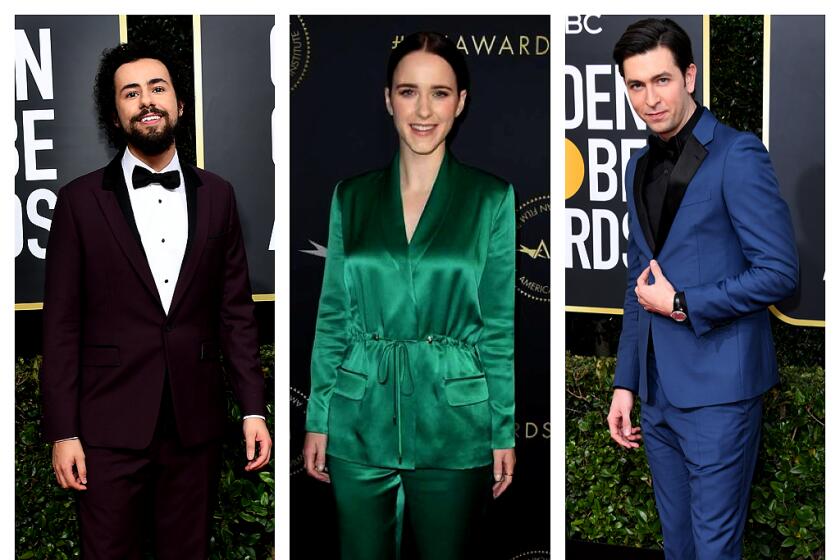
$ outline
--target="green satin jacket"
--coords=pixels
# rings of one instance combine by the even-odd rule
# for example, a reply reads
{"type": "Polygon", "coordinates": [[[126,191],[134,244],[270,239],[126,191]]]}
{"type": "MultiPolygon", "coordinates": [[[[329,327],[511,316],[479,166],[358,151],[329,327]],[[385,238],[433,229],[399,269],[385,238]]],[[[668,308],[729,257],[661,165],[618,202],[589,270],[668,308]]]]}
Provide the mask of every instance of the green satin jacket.
{"type": "Polygon", "coordinates": [[[515,200],[512,186],[488,173],[463,165],[447,152],[410,244],[406,239],[400,190],[398,154],[388,168],[342,181],[336,187],[331,206],[327,257],[311,363],[311,389],[306,418],[306,431],[328,433],[327,454],[343,459],[385,468],[471,468],[492,462],[492,450],[514,447],[514,382],[515,200]]]}

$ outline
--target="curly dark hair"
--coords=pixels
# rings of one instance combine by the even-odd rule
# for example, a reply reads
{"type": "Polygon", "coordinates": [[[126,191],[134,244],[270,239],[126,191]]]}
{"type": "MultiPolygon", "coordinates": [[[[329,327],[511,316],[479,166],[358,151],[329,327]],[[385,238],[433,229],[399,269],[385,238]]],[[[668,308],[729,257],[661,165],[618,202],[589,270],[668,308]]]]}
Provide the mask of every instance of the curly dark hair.
{"type": "MultiPolygon", "coordinates": [[[[178,59],[172,52],[160,45],[153,43],[136,41],[120,44],[113,48],[104,50],[102,56],[94,83],[94,98],[97,111],[98,124],[112,146],[121,150],[126,144],[123,131],[114,125],[116,113],[114,76],[119,66],[144,58],[159,60],[167,69],[173,82],[173,86],[177,100],[184,105],[184,111],[180,118],[192,118],[193,101],[192,82],[187,72],[188,66],[178,59]]],[[[180,145],[181,135],[187,127],[180,126],[177,141],[180,145]]]]}

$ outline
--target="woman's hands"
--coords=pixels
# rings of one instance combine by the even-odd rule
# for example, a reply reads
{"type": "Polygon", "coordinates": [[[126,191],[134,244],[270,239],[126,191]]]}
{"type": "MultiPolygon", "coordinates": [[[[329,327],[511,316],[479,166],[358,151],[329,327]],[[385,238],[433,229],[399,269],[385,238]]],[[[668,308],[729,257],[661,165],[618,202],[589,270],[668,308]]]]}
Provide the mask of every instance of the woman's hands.
{"type": "Polygon", "coordinates": [[[514,468],[516,461],[515,452],[513,448],[507,449],[493,449],[493,472],[495,483],[492,488],[493,495],[494,499],[499,497],[508,487],[513,481],[514,468]]]}
{"type": "Polygon", "coordinates": [[[326,458],[327,434],[312,432],[306,432],[303,450],[304,465],[308,475],[322,482],[330,483],[330,479],[329,475],[326,471],[326,458]]]}

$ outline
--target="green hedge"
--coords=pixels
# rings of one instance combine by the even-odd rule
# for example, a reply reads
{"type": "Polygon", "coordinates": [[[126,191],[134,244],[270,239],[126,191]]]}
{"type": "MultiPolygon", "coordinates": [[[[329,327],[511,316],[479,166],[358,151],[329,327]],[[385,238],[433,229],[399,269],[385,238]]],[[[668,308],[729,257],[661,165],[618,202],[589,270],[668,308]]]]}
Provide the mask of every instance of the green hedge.
{"type": "MultiPolygon", "coordinates": [[[[781,371],[782,385],[765,396],[762,443],[753,484],[750,511],[745,534],[744,559],[820,559],[824,557],[825,478],[824,425],[824,370],[819,367],[783,367],[781,371]]],[[[616,359],[572,356],[566,355],[566,538],[645,548],[661,547],[662,542],[649,471],[643,449],[627,450],[618,447],[610,438],[606,423],[612,392],[611,386],[616,359]]],[[[633,421],[638,426],[638,402],[633,421]]]]}
{"type": "MultiPolygon", "coordinates": [[[[28,360],[18,359],[15,370],[16,408],[15,413],[16,435],[15,463],[16,471],[15,490],[16,508],[16,558],[61,560],[79,558],[76,508],[73,492],[58,487],[51,466],[51,447],[40,440],[40,413],[38,375],[41,357],[28,360]]],[[[246,473],[243,469],[245,462],[239,410],[228,387],[229,430],[223,445],[222,475],[218,490],[219,501],[215,512],[211,552],[211,560],[265,560],[273,557],[274,529],[274,458],[260,473],[246,473]]],[[[265,346],[260,349],[263,371],[266,377],[269,427],[273,436],[274,391],[274,346],[265,346]]]]}

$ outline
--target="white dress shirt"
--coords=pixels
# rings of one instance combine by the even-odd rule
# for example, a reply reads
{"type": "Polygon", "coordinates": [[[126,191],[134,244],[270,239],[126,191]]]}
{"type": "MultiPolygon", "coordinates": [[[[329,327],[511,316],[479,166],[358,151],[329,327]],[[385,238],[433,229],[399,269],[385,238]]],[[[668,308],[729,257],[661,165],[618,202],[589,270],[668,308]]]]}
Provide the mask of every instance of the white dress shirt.
{"type": "Polygon", "coordinates": [[[176,151],[172,159],[159,173],[177,171],[180,178],[179,187],[170,190],[155,182],[136,190],[132,184],[132,175],[136,165],[154,173],[153,169],[132,154],[127,147],[122,159],[122,168],[135,221],[146,257],[159,294],[164,311],[168,314],[186,248],[188,233],[188,220],[186,196],[182,171],[176,151]]]}

